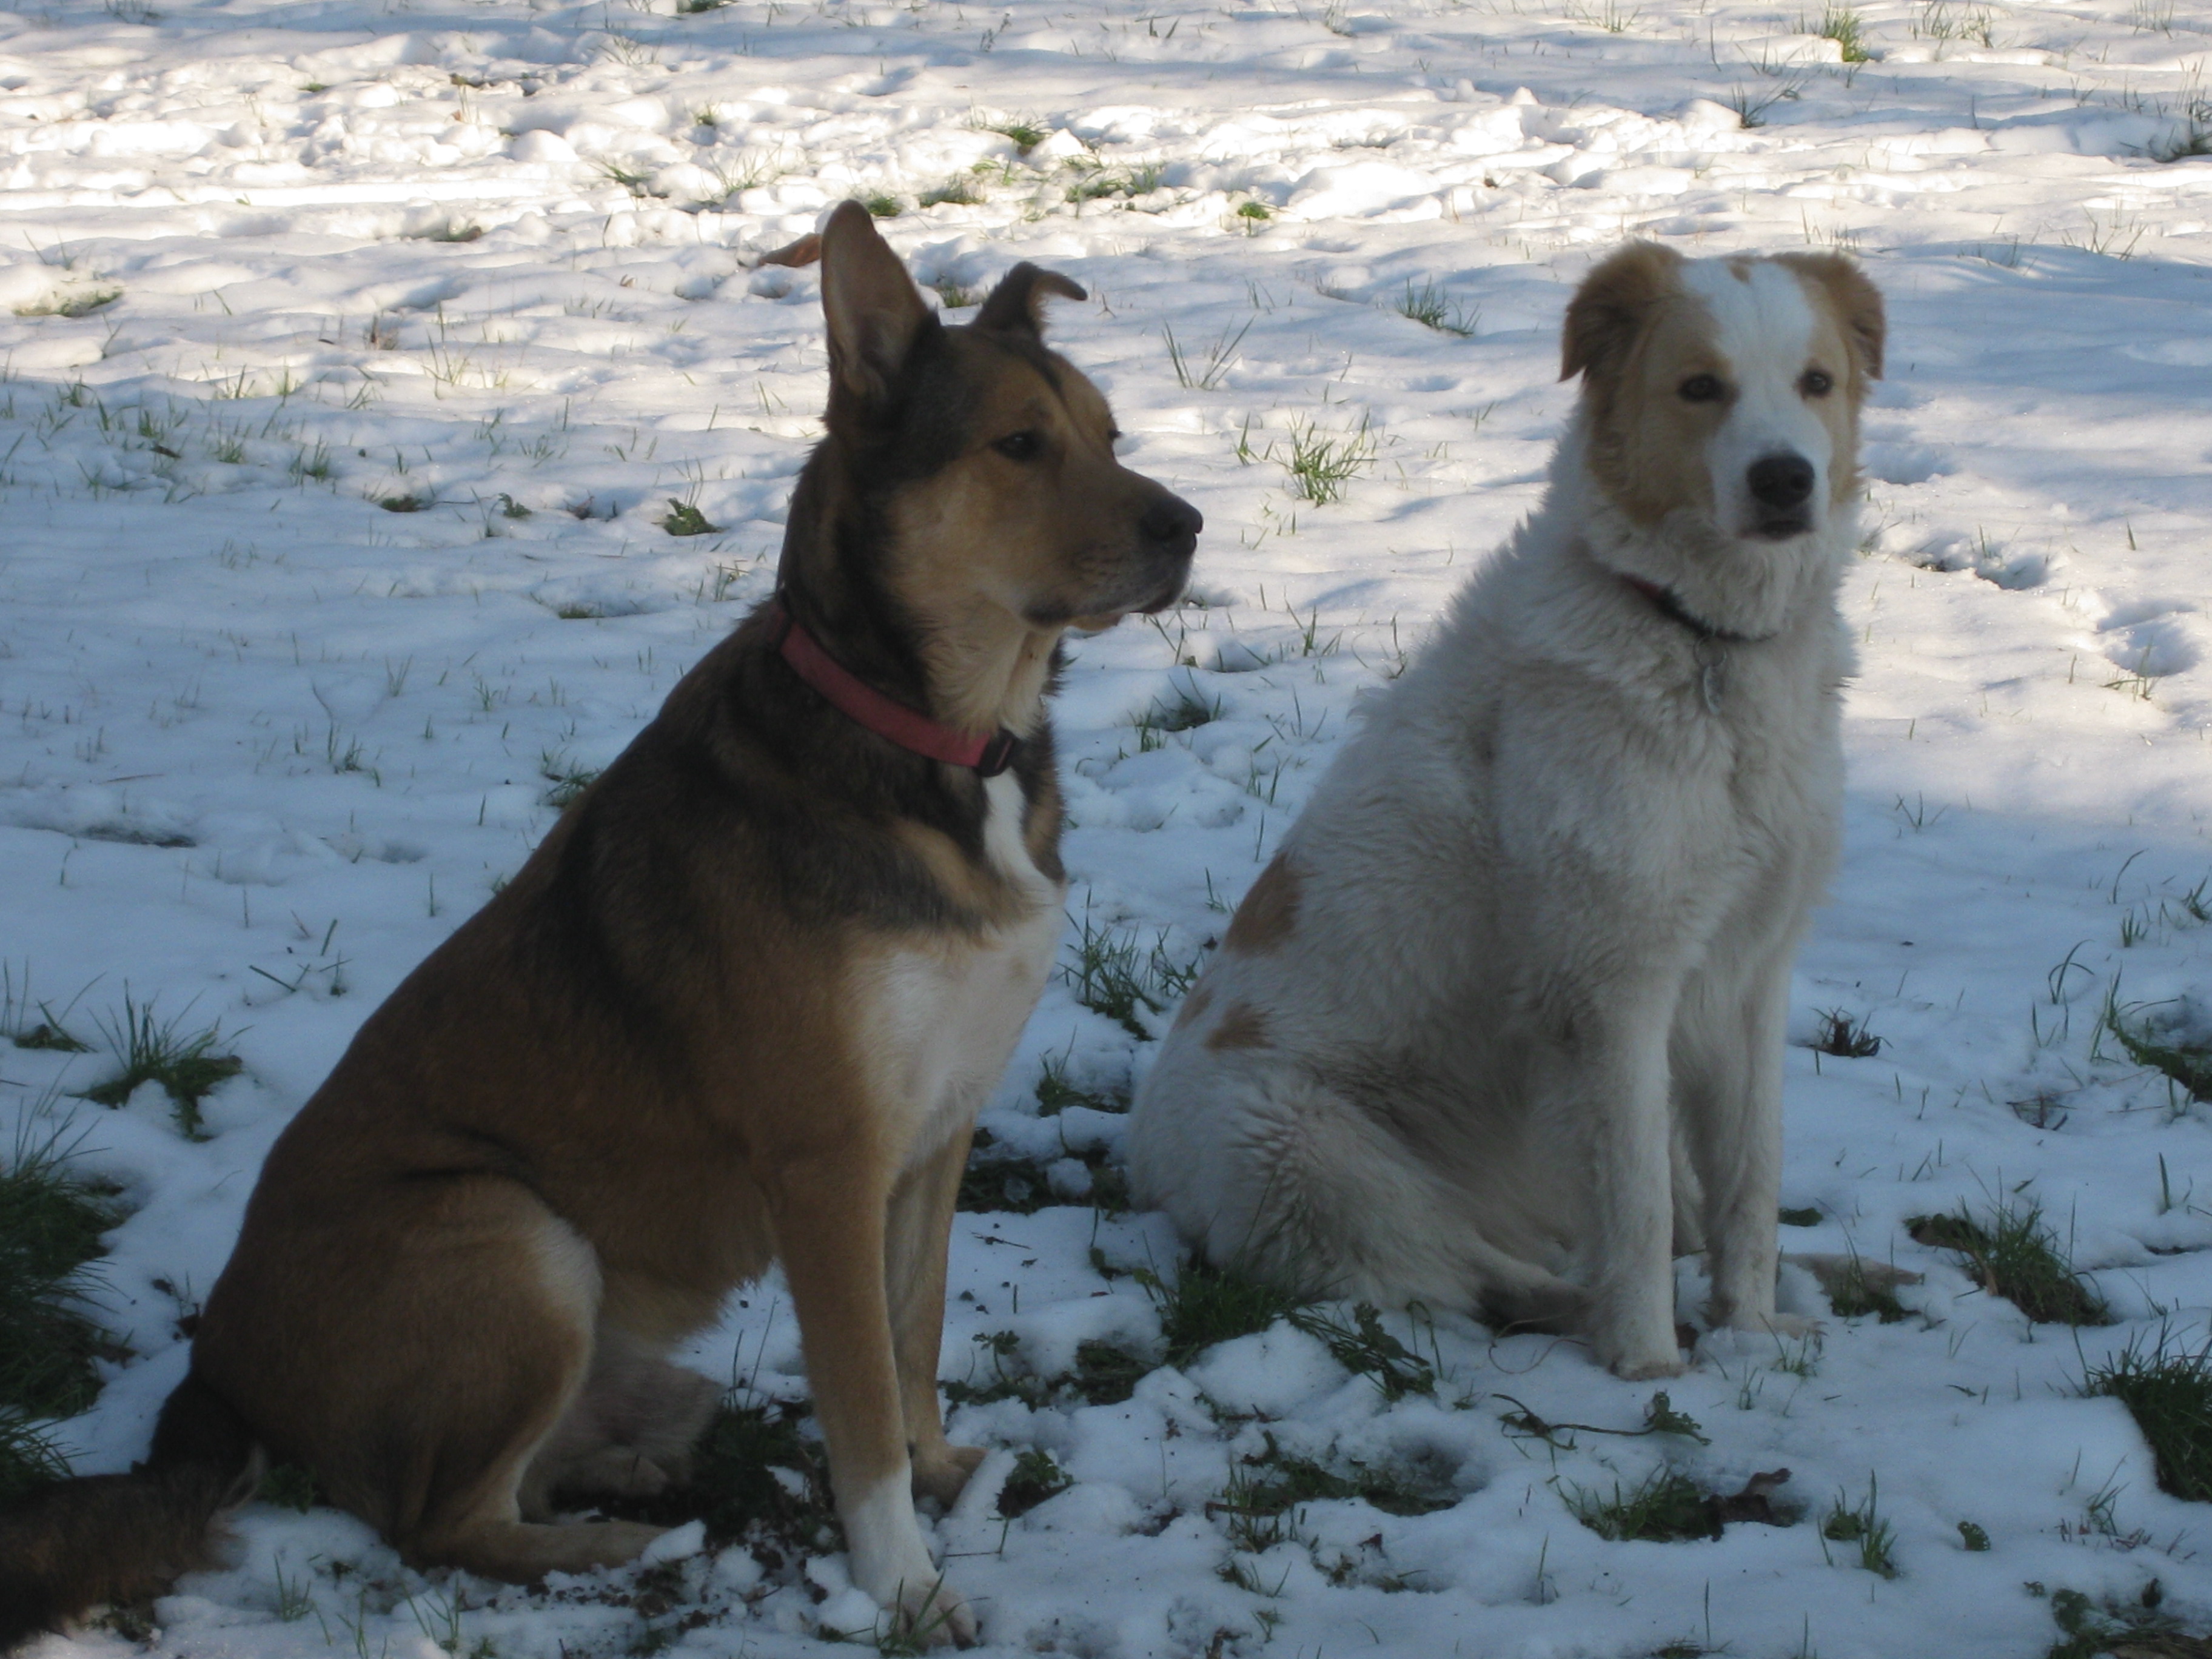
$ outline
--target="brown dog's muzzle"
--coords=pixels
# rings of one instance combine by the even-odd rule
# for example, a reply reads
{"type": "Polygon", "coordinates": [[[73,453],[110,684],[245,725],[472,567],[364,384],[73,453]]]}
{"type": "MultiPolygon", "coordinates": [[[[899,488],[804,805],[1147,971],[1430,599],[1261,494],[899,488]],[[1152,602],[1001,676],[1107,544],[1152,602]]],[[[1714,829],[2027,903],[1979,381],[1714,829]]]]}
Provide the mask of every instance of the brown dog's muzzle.
{"type": "Polygon", "coordinates": [[[1180,598],[1187,583],[1198,537],[1205,523],[1198,509],[1161,488],[1158,498],[1139,518],[1138,530],[1146,544],[1148,558],[1160,572],[1161,584],[1154,599],[1137,608],[1146,614],[1153,614],[1173,605],[1180,598]]]}

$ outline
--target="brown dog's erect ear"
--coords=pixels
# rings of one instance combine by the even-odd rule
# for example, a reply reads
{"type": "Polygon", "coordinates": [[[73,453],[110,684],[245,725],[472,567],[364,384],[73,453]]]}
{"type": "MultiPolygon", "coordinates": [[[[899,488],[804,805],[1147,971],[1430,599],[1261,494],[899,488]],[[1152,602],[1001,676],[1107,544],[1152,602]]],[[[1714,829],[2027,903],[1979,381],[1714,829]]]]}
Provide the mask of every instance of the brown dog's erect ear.
{"type": "Polygon", "coordinates": [[[937,322],[902,264],[875,229],[872,215],[857,202],[847,201],[834,210],[821,234],[822,291],[833,385],[867,405],[882,401],[919,335],[937,322]]]}
{"type": "Polygon", "coordinates": [[[1868,379],[1882,378],[1886,335],[1885,304],[1879,290],[1856,262],[1842,255],[1829,253],[1786,253],[1776,256],[1778,262],[1824,289],[1868,379]]]}
{"type": "Polygon", "coordinates": [[[1054,295],[1079,301],[1087,299],[1086,290],[1066,276],[1024,260],[1011,270],[993,289],[981,306],[974,326],[991,331],[1026,332],[1035,337],[1042,332],[1043,299],[1054,295]]]}
{"type": "Polygon", "coordinates": [[[1562,343],[1561,380],[1611,365],[1628,352],[1656,301],[1674,286],[1681,256],[1660,244],[1633,240],[1615,252],[1589,273],[1574,295],[1566,310],[1562,343]]]}

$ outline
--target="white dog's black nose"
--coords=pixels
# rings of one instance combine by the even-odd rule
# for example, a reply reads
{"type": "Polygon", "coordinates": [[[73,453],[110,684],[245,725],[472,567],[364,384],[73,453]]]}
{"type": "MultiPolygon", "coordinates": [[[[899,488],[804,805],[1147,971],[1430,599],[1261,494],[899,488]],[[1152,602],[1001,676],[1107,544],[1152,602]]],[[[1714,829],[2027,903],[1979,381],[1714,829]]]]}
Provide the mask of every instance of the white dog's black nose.
{"type": "Polygon", "coordinates": [[[1751,495],[1763,506],[1784,511],[1801,506],[1811,495],[1816,472],[1810,461],[1792,453],[1765,456],[1748,468],[1747,483],[1751,495]]]}

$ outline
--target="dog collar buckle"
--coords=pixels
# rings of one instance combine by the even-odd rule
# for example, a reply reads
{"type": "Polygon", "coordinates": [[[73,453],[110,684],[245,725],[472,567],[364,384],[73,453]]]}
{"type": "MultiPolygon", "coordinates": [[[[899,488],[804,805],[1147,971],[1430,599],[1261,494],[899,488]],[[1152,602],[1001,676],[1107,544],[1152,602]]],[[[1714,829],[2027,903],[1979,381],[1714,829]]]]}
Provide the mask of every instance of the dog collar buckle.
{"type": "Polygon", "coordinates": [[[899,746],[928,758],[972,769],[983,778],[996,776],[1009,768],[1021,746],[1021,738],[1003,727],[988,738],[974,737],[943,725],[875,690],[840,663],[799,623],[780,594],[769,600],[768,641],[801,680],[856,724],[899,746]]]}

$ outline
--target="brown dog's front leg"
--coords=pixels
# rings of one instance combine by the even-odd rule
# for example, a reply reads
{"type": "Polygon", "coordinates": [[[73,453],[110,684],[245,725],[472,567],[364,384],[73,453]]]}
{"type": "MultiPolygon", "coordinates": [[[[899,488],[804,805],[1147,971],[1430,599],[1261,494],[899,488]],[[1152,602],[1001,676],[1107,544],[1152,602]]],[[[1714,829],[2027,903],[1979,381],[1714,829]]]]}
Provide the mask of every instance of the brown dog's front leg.
{"type": "Polygon", "coordinates": [[[884,1277],[888,1180],[848,1152],[786,1168],[776,1184],[775,1218],[782,1259],[799,1321],[810,1379],[830,1466],[833,1492],[848,1539],[852,1576],[855,1583],[917,1633],[939,1640],[971,1640],[975,1619],[932,1562],[913,1508],[912,1481],[884,1277]]]}
{"type": "Polygon", "coordinates": [[[963,1125],[939,1152],[906,1175],[891,1197],[888,1218],[885,1266],[905,1433],[912,1455],[914,1493],[949,1504],[957,1498],[985,1454],[979,1449],[951,1446],[945,1436],[938,1385],[950,1233],[973,1132],[963,1125]]]}

